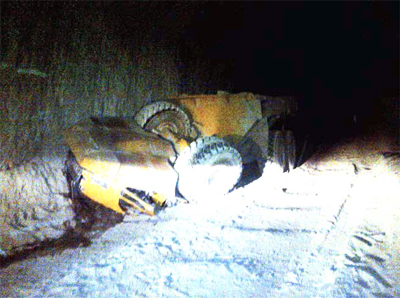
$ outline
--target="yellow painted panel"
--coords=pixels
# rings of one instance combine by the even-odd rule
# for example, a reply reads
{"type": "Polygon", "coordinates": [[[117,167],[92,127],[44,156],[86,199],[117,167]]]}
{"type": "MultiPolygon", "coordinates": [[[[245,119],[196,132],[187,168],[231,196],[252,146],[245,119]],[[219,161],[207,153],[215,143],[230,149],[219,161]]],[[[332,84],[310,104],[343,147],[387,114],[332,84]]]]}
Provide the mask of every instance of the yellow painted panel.
{"type": "Polygon", "coordinates": [[[80,166],[85,169],[95,174],[99,174],[109,179],[114,179],[117,177],[120,167],[120,163],[113,151],[103,151],[97,150],[91,152],[85,156],[81,157],[80,166]]]}
{"type": "Polygon", "coordinates": [[[99,175],[95,175],[89,172],[84,170],[82,174],[83,174],[83,178],[81,181],[81,190],[84,195],[97,202],[119,213],[124,213],[124,211],[120,208],[119,204],[119,200],[121,195],[121,189],[118,189],[112,182],[106,180],[99,175]]]}
{"type": "Polygon", "coordinates": [[[249,93],[240,93],[241,94],[205,95],[181,96],[174,99],[188,111],[193,119],[197,127],[203,136],[207,136],[216,135],[220,137],[243,137],[256,121],[262,117],[261,110],[261,104],[259,100],[255,98],[253,94],[249,93]]]}

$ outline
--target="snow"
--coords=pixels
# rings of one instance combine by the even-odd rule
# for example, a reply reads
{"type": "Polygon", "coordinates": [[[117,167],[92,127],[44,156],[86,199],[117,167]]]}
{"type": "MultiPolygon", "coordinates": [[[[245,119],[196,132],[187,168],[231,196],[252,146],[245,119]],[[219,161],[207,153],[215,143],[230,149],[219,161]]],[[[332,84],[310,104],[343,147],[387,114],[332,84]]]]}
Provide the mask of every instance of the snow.
{"type": "MultiPolygon", "coordinates": [[[[209,197],[196,203],[182,204],[166,209],[156,216],[138,215],[127,215],[123,222],[105,231],[100,237],[92,239],[90,245],[83,243],[77,247],[50,247],[15,262],[8,263],[0,269],[0,296],[5,297],[252,297],[390,297],[400,296],[400,269],[399,246],[400,200],[399,177],[388,165],[388,160],[383,158],[377,160],[367,169],[360,164],[355,172],[354,161],[346,158],[317,162],[311,162],[284,175],[273,165],[266,166],[262,178],[223,197],[209,197]]],[[[2,255],[9,252],[2,246],[2,255]]]]}

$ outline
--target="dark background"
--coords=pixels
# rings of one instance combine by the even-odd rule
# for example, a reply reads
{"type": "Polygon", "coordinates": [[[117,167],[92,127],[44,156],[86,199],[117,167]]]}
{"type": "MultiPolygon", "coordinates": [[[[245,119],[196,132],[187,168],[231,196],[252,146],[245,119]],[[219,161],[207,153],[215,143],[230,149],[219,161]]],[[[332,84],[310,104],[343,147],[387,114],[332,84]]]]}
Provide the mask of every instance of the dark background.
{"type": "Polygon", "coordinates": [[[226,66],[225,71],[226,78],[230,80],[235,91],[249,91],[270,95],[294,95],[299,98],[301,122],[309,129],[315,129],[319,135],[335,135],[351,134],[354,114],[366,126],[374,124],[374,120],[381,111],[379,100],[383,97],[399,97],[399,2],[269,2],[261,2],[206,4],[203,11],[197,12],[195,21],[189,25],[182,39],[182,44],[187,39],[195,39],[204,46],[204,56],[214,61],[215,65],[222,63],[226,66]]]}
{"type": "MultiPolygon", "coordinates": [[[[54,2],[41,2],[29,7],[31,17],[20,24],[29,28],[29,22],[49,15],[57,20],[66,6],[78,10],[102,13],[116,32],[115,37],[123,43],[134,43],[137,33],[150,27],[153,40],[164,40],[166,47],[178,48],[183,67],[189,68],[193,61],[204,60],[209,67],[203,71],[217,70],[221,79],[234,92],[246,91],[266,95],[293,95],[299,99],[299,117],[296,125],[303,127],[303,132],[314,130],[317,135],[342,135],[353,130],[355,114],[364,127],[372,126],[381,111],[381,97],[399,97],[399,5],[398,1],[388,2],[363,1],[355,2],[279,2],[263,1],[229,2],[225,1],[155,2],[109,1],[87,2],[54,2]]],[[[15,6],[2,5],[2,16],[16,12],[15,6]]],[[[51,45],[58,37],[52,35],[51,45]]],[[[3,45],[7,45],[7,40],[3,40],[3,45]]]]}
{"type": "MultiPolygon", "coordinates": [[[[399,7],[398,1],[376,2],[372,1],[318,2],[283,2],[262,1],[232,2],[221,1],[217,2],[197,2],[194,8],[174,12],[175,6],[167,14],[167,22],[182,21],[182,28],[175,43],[181,47],[185,63],[189,64],[193,58],[192,45],[197,45],[196,54],[210,62],[211,68],[220,69],[224,80],[229,81],[232,91],[237,92],[247,91],[267,95],[293,95],[299,99],[299,114],[294,125],[300,135],[312,133],[317,143],[354,135],[369,129],[381,121],[387,107],[382,103],[381,98],[399,98],[399,7]],[[356,115],[357,123],[353,122],[356,115]]],[[[116,4],[115,11],[122,5],[126,14],[129,9],[129,4],[116,4]]],[[[168,36],[169,31],[160,29],[156,34],[168,36]]],[[[392,108],[399,109],[398,102],[392,108]]]]}
{"type": "Polygon", "coordinates": [[[224,61],[229,68],[225,75],[233,81],[236,90],[250,89],[263,93],[286,94],[325,95],[332,93],[337,97],[343,96],[366,95],[371,92],[380,95],[398,94],[399,43],[399,6],[397,2],[376,3],[372,2],[249,2],[245,3],[220,3],[218,7],[213,3],[206,4],[203,11],[197,12],[195,21],[190,24],[182,39],[182,43],[189,39],[193,39],[204,45],[204,56],[218,63],[224,61]]]}

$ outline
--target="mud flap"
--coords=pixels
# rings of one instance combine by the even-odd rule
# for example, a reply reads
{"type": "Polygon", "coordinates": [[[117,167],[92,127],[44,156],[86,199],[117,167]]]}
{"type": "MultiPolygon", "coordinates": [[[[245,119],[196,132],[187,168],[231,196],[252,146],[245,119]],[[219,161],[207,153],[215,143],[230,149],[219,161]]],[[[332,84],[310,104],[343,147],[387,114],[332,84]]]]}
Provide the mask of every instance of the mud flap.
{"type": "Polygon", "coordinates": [[[244,165],[251,164],[257,164],[260,172],[262,172],[266,162],[270,159],[271,146],[270,141],[268,118],[263,118],[258,120],[255,124],[249,131],[237,147],[237,149],[242,157],[244,165]]]}

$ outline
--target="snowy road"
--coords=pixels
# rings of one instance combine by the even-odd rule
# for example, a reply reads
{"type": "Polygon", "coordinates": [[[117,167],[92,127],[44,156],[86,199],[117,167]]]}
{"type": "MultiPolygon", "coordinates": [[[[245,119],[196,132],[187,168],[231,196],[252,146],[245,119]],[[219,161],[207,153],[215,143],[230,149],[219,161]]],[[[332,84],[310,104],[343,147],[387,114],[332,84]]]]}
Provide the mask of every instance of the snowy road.
{"type": "Polygon", "coordinates": [[[289,174],[278,174],[272,166],[260,179],[221,198],[210,198],[199,204],[184,204],[165,210],[156,217],[138,216],[129,216],[120,224],[109,230],[89,246],[50,252],[43,256],[24,260],[0,269],[1,297],[233,297],[395,297],[400,295],[399,278],[400,261],[398,255],[400,234],[397,228],[400,221],[399,181],[396,176],[380,168],[354,171],[354,164],[344,163],[326,164],[323,169],[299,168],[289,174]],[[378,183],[385,183],[382,187],[389,191],[383,192],[378,183]]]}

